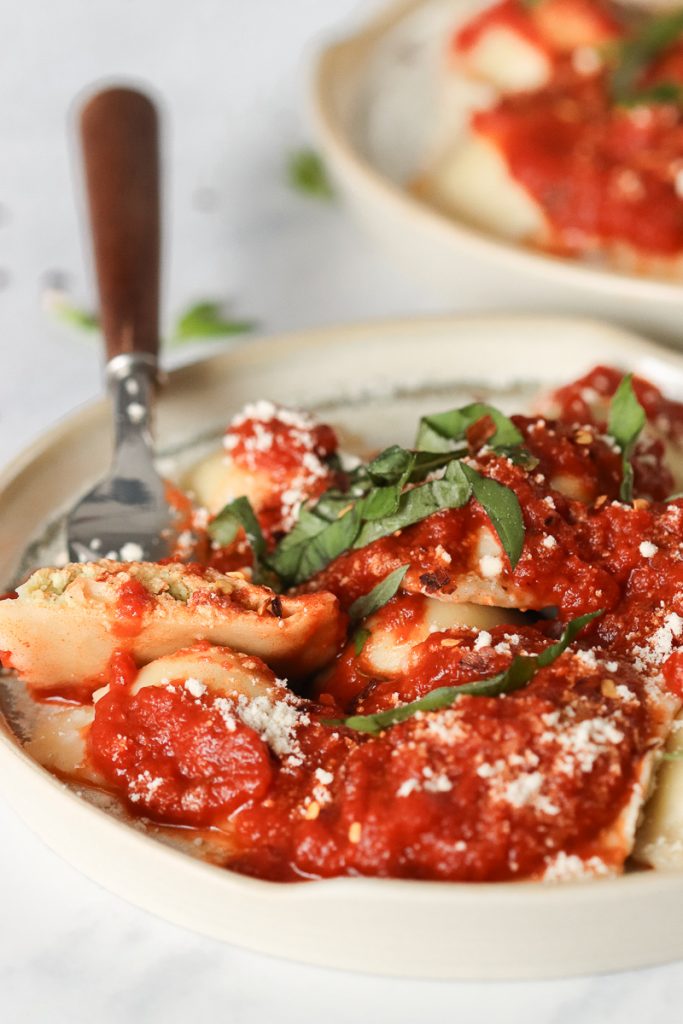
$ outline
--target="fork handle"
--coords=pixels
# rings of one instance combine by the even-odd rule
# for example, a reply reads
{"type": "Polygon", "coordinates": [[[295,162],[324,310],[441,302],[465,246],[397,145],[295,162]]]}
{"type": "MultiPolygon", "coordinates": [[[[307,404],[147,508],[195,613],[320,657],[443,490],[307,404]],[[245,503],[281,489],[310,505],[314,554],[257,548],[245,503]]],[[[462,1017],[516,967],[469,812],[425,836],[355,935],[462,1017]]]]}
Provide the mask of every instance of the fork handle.
{"type": "Polygon", "coordinates": [[[143,362],[155,369],[159,346],[160,189],[159,182],[159,134],[157,109],[148,97],[133,89],[118,87],[98,92],[83,107],[80,118],[80,129],[90,221],[100,302],[101,319],[108,361],[123,354],[138,354],[143,362]]]}

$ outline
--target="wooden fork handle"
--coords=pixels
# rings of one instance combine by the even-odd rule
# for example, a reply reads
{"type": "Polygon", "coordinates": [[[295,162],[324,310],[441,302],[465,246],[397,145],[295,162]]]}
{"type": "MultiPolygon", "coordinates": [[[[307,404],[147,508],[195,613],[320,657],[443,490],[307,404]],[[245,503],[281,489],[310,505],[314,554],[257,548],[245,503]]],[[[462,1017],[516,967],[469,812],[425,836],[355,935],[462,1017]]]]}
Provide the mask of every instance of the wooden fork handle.
{"type": "Polygon", "coordinates": [[[148,97],[130,88],[112,88],[97,93],[83,107],[80,118],[80,129],[90,221],[100,301],[100,313],[108,360],[125,353],[146,354],[151,364],[159,351],[160,188],[159,181],[159,134],[157,109],[148,97]]]}

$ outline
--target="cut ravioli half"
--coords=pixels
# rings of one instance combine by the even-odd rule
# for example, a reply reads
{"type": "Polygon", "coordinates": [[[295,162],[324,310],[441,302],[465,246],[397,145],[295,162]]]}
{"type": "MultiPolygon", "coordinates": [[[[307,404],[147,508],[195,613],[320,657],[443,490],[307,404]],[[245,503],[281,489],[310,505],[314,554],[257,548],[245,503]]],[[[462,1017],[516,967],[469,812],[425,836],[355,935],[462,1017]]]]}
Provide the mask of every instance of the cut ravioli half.
{"type": "Polygon", "coordinates": [[[297,597],[280,597],[267,588],[248,583],[240,574],[227,574],[182,564],[120,563],[107,560],[36,571],[17,591],[17,598],[0,601],[0,649],[9,653],[9,666],[34,687],[49,687],[103,679],[114,650],[128,649],[139,665],[203,640],[258,656],[278,672],[302,675],[321,667],[334,656],[343,636],[344,620],[336,598],[327,592],[297,597]]]}

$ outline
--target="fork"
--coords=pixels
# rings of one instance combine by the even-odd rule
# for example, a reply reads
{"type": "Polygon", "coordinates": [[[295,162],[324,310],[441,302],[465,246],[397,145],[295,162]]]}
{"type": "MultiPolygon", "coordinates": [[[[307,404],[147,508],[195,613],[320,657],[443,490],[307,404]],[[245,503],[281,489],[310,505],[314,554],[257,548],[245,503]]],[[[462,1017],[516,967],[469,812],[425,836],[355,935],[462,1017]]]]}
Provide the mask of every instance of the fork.
{"type": "Polygon", "coordinates": [[[175,531],[173,510],[167,501],[165,484],[155,469],[151,423],[158,374],[160,226],[158,116],[154,103],[140,92],[126,88],[111,88],[93,95],[81,110],[80,133],[103,332],[107,354],[106,381],[114,412],[114,454],[109,474],[80,500],[66,519],[69,560],[86,561],[107,557],[122,561],[157,560],[170,556],[175,531]]]}

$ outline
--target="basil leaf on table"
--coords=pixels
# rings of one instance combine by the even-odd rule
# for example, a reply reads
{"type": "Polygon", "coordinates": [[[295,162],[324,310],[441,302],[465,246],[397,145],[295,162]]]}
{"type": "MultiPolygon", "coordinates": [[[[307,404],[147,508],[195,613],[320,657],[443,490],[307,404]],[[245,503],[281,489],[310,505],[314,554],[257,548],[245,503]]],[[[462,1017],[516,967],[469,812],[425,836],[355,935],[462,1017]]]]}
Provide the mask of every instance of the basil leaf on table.
{"type": "Polygon", "coordinates": [[[586,625],[604,613],[600,610],[571,620],[558,641],[546,648],[538,655],[516,655],[508,668],[492,677],[456,686],[439,687],[417,700],[390,710],[367,715],[355,715],[336,720],[325,720],[323,724],[331,726],[344,726],[356,731],[378,735],[387,728],[411,718],[417,713],[448,709],[461,695],[493,697],[513,692],[528,685],[540,669],[547,667],[556,661],[586,625]]]}
{"type": "Polygon", "coordinates": [[[226,316],[219,302],[211,301],[202,301],[191,306],[179,316],[174,333],[174,339],[176,343],[184,342],[192,339],[225,337],[249,332],[257,325],[252,321],[235,320],[226,316]]]}
{"type": "Polygon", "coordinates": [[[620,448],[622,455],[622,480],[620,490],[621,501],[631,502],[633,494],[633,470],[631,458],[637,440],[646,423],[646,415],[634,392],[632,381],[634,374],[627,374],[620,383],[610,403],[607,431],[620,448]]]}
{"type": "Polygon", "coordinates": [[[320,156],[313,149],[302,149],[291,154],[288,163],[288,177],[291,185],[297,190],[312,197],[328,200],[333,199],[335,194],[331,184],[324,164],[320,156]]]}

